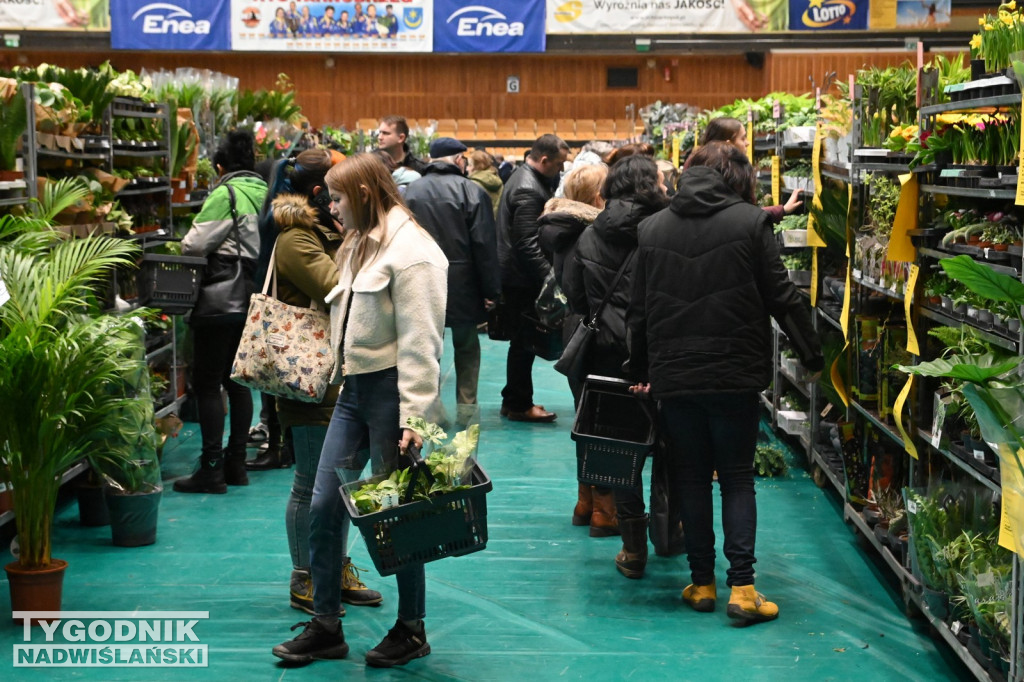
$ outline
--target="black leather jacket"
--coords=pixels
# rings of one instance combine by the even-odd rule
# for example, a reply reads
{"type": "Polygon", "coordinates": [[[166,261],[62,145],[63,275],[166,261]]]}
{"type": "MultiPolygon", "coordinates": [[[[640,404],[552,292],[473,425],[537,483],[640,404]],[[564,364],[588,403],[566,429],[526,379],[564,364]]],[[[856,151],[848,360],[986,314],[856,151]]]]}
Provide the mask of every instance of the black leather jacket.
{"type": "Polygon", "coordinates": [[[523,163],[509,178],[502,195],[497,218],[498,248],[503,288],[516,288],[539,292],[540,288],[552,265],[540,247],[538,220],[547,201],[553,196],[547,178],[527,164],[523,163]]]}

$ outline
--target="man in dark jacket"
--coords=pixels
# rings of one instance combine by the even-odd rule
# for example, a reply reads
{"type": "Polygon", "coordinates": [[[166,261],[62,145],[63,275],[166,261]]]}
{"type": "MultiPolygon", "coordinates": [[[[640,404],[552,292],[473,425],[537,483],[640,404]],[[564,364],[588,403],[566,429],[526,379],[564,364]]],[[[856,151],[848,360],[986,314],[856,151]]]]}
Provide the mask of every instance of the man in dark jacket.
{"type": "Polygon", "coordinates": [[[716,597],[712,478],[716,470],[721,494],[725,555],[728,560],[727,585],[732,589],[727,614],[745,625],[774,620],[779,608],[754,589],[756,518],[753,466],[759,423],[759,392],[769,385],[772,369],[770,316],[779,323],[806,368],[819,373],[824,363],[808,305],[787,277],[768,214],[754,204],[756,175],[743,153],[728,143],[714,142],[701,147],[680,179],[679,189],[669,207],[640,223],[631,301],[627,313],[630,372],[661,402],[660,421],[671,447],[678,453],[678,466],[672,467],[673,492],[681,501],[692,581],[681,597],[698,612],[714,611],[716,597]]]}
{"type": "Polygon", "coordinates": [[[552,197],[551,180],[559,176],[569,151],[568,145],[556,135],[545,134],[534,142],[525,162],[510,177],[503,192],[497,217],[498,251],[501,267],[504,312],[509,323],[510,343],[507,359],[506,384],[502,391],[502,415],[516,421],[551,422],[558,416],[533,403],[532,367],[535,355],[526,347],[525,328],[520,322],[523,312],[532,312],[543,282],[552,267],[540,247],[538,220],[548,199],[552,197]]]}
{"type": "Polygon", "coordinates": [[[392,115],[381,119],[378,130],[378,146],[380,150],[384,151],[394,159],[397,165],[405,167],[422,174],[426,164],[412,154],[407,141],[409,129],[406,119],[401,116],[392,115]]]}
{"type": "Polygon", "coordinates": [[[457,423],[466,424],[474,417],[477,407],[477,388],[480,365],[480,346],[477,325],[486,320],[486,311],[493,307],[500,294],[500,272],[498,268],[497,247],[492,205],[487,193],[464,175],[466,146],[454,138],[440,138],[432,142],[430,149],[431,162],[423,169],[423,178],[409,185],[404,198],[418,221],[435,239],[448,259],[448,294],[445,325],[451,329],[455,358],[457,394],[457,423]]]}

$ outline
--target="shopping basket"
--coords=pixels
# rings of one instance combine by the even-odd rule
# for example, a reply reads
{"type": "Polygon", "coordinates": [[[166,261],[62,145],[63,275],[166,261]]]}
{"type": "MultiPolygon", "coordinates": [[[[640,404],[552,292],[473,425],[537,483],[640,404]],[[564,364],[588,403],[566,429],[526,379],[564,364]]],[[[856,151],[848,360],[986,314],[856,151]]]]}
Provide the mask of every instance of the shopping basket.
{"type": "Polygon", "coordinates": [[[639,484],[646,456],[651,452],[655,439],[655,416],[654,403],[647,397],[630,394],[631,381],[591,375],[586,378],[571,436],[576,443],[577,455],[577,478],[580,483],[615,488],[633,488],[639,484]]]}
{"type": "Polygon", "coordinates": [[[390,575],[407,566],[425,563],[448,557],[461,556],[485,549],[488,537],[486,518],[486,495],[492,488],[491,480],[475,460],[469,472],[471,484],[468,489],[455,491],[425,500],[410,501],[417,475],[423,475],[432,482],[432,475],[418,453],[410,452],[414,463],[406,498],[401,505],[362,515],[356,508],[351,498],[353,493],[367,483],[378,483],[388,477],[382,475],[342,485],[342,498],[353,523],[363,535],[369,555],[380,575],[390,575]]]}
{"type": "Polygon", "coordinates": [[[184,314],[191,310],[198,298],[203,270],[206,264],[206,258],[199,257],[168,255],[147,253],[143,255],[136,279],[140,305],[157,308],[169,314],[184,314]]]}

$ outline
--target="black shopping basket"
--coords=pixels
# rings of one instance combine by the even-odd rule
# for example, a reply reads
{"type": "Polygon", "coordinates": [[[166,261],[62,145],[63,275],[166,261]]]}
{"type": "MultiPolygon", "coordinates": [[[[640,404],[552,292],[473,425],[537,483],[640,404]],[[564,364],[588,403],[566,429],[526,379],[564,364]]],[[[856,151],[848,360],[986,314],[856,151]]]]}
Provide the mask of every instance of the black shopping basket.
{"type": "Polygon", "coordinates": [[[639,484],[645,460],[655,441],[655,416],[654,403],[647,396],[638,396],[629,392],[631,381],[590,375],[586,379],[571,436],[576,443],[577,455],[577,478],[580,483],[615,488],[633,488],[639,484]]]}
{"type": "MultiPolygon", "coordinates": [[[[408,497],[400,505],[368,514],[360,514],[350,496],[366,483],[378,483],[388,477],[381,475],[342,486],[342,498],[353,523],[361,531],[367,546],[369,555],[380,575],[390,575],[407,566],[425,563],[448,557],[461,556],[485,549],[488,537],[486,514],[486,495],[492,488],[491,480],[475,460],[469,473],[471,484],[468,489],[455,491],[425,500],[409,501],[408,497]]],[[[422,459],[414,455],[413,473],[408,489],[410,495],[419,471],[432,480],[429,469],[422,459]]]]}
{"type": "Polygon", "coordinates": [[[203,270],[206,264],[206,258],[199,257],[152,254],[143,255],[136,278],[140,305],[157,308],[169,314],[184,314],[191,310],[198,298],[203,270]]]}

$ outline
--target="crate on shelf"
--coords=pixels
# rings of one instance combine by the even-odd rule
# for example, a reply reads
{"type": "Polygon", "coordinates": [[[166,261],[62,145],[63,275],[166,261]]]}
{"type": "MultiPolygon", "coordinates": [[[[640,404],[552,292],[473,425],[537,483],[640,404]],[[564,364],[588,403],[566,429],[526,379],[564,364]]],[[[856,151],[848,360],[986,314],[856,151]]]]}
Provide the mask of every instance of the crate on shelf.
{"type": "Polygon", "coordinates": [[[361,514],[351,499],[353,493],[365,484],[379,482],[388,476],[381,475],[343,485],[342,498],[354,525],[359,529],[365,540],[370,557],[381,576],[390,575],[405,567],[429,562],[448,557],[461,556],[484,549],[488,540],[486,495],[492,488],[491,480],[478,463],[474,462],[469,473],[471,485],[468,489],[459,490],[425,500],[417,500],[368,514],[361,514]]]}
{"type": "Polygon", "coordinates": [[[202,271],[207,259],[199,257],[152,254],[143,254],[137,277],[140,304],[161,309],[168,314],[183,314],[191,310],[197,300],[200,288],[202,271]]]}
{"type": "Polygon", "coordinates": [[[571,434],[577,448],[577,478],[580,483],[617,488],[633,488],[639,483],[646,456],[652,449],[655,439],[655,414],[653,404],[647,397],[635,396],[629,392],[630,381],[588,375],[571,434]]]}
{"type": "Polygon", "coordinates": [[[810,431],[810,417],[808,412],[787,410],[779,410],[777,414],[779,427],[787,434],[797,436],[801,435],[808,436],[810,431]]]}

